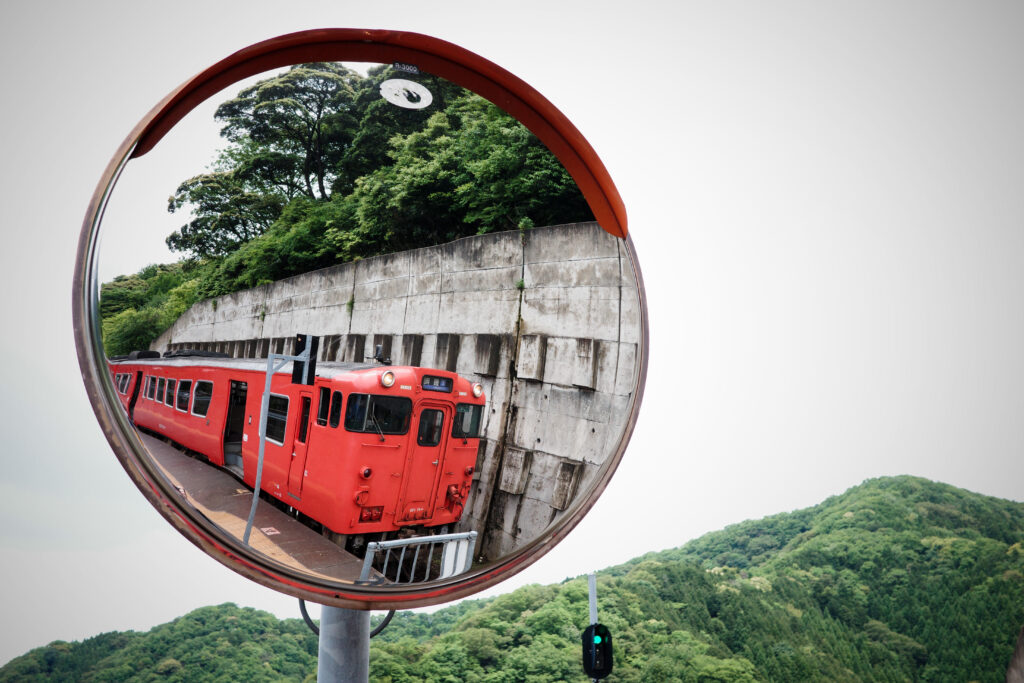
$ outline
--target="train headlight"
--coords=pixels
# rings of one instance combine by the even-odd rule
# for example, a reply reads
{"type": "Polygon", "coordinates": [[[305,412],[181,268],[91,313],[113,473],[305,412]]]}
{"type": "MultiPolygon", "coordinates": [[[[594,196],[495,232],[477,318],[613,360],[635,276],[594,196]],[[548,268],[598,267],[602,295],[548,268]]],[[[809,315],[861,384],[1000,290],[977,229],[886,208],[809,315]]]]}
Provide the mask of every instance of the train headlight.
{"type": "Polygon", "coordinates": [[[479,383],[474,383],[472,387],[472,393],[475,398],[479,398],[483,393],[483,386],[479,383]]]}
{"type": "Polygon", "coordinates": [[[388,388],[394,385],[395,381],[395,375],[393,371],[389,370],[381,374],[380,378],[380,382],[383,387],[388,388]]]}

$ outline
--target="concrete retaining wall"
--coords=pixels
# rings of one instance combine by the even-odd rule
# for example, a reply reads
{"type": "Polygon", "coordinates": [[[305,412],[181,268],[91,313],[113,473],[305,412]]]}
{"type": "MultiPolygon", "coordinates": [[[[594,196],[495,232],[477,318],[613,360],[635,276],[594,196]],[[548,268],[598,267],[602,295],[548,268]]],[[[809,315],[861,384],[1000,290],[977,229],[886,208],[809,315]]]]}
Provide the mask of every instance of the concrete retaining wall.
{"type": "Polygon", "coordinates": [[[462,239],[448,244],[347,263],[196,304],[151,346],[158,351],[189,348],[223,351],[237,357],[266,357],[269,352],[291,352],[295,333],[321,335],[321,360],[363,361],[372,358],[375,345],[381,344],[393,363],[448,369],[483,383],[488,397],[488,412],[471,494],[459,530],[480,530],[479,553],[486,558],[497,558],[536,537],[594,483],[599,467],[620,439],[634,388],[641,321],[636,282],[622,243],[591,223],[492,234],[462,239]]]}

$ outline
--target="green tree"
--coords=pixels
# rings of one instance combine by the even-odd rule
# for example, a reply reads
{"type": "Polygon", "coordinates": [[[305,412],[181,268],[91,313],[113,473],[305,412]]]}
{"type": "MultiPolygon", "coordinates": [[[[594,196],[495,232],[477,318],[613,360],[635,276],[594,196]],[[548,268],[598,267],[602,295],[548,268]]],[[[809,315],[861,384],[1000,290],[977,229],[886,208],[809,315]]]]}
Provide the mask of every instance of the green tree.
{"type": "Polygon", "coordinates": [[[234,170],[222,170],[196,176],[183,182],[169,200],[168,211],[173,213],[187,206],[192,214],[193,218],[166,238],[166,244],[173,251],[185,252],[197,258],[219,257],[227,255],[266,231],[280,215],[284,205],[284,198],[276,194],[266,194],[251,190],[241,179],[241,174],[234,170]]]}
{"type": "Polygon", "coordinates": [[[241,167],[267,185],[283,186],[293,191],[298,188],[309,198],[328,199],[330,187],[335,177],[335,167],[355,134],[357,121],[351,112],[358,75],[337,63],[312,63],[293,66],[285,72],[242,90],[237,97],[220,105],[214,117],[226,123],[220,134],[235,143],[246,145],[249,153],[241,167]],[[293,170],[296,176],[286,180],[281,175],[281,171],[293,170]]]}

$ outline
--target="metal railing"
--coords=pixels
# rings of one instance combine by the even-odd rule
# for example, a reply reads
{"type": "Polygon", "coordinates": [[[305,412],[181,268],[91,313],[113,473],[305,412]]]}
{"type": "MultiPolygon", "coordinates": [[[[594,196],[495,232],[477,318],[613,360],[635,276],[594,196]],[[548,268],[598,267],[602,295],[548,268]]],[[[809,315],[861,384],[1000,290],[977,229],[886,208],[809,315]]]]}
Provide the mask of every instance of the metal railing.
{"type": "Polygon", "coordinates": [[[450,577],[467,571],[472,563],[477,535],[476,531],[368,543],[359,581],[371,583],[413,583],[450,577]],[[375,559],[378,554],[384,555],[377,576],[373,578],[375,559]],[[435,562],[436,546],[441,546],[440,554],[435,562]],[[425,546],[429,546],[426,553],[421,553],[425,546]]]}

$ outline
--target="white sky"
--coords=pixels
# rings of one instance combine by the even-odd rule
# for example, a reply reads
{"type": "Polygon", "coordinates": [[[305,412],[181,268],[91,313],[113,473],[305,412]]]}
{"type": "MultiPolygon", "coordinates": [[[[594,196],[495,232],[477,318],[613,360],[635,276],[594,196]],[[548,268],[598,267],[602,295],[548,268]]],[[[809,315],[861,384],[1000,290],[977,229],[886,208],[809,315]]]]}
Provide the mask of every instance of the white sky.
{"type": "MultiPolygon", "coordinates": [[[[434,35],[483,55],[535,86],[572,120],[600,154],[624,197],[648,290],[652,335],[647,394],[636,435],[614,481],[592,512],[558,548],[502,587],[560,580],[678,544],[731,523],[812,505],[870,477],[908,473],[1019,501],[1024,474],[1024,116],[1024,5],[1018,2],[635,2],[623,4],[526,0],[492,15],[473,2],[399,2],[178,3],[171,7],[135,2],[4,3],[0,11],[4,231],[0,403],[7,425],[0,478],[0,662],[55,639],[81,639],[104,631],[150,628],[200,605],[231,601],[297,617],[296,600],[251,584],[201,553],[170,528],[139,494],[107,448],[81,386],[71,335],[70,284],[78,232],[94,185],[119,143],[149,108],[180,82],[238,48],[292,30],[330,26],[403,29],[434,35]]],[[[156,194],[163,202],[182,176],[176,172],[156,194]]]]}

